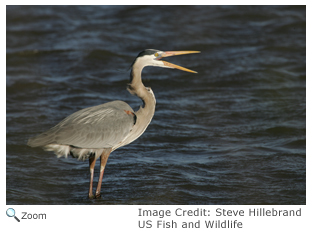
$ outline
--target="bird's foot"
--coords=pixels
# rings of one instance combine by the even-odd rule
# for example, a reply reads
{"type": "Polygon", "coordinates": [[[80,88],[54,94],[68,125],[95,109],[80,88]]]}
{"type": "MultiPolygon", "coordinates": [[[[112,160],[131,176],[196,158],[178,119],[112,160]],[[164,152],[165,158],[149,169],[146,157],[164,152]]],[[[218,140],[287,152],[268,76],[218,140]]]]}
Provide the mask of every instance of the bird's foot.
{"type": "Polygon", "coordinates": [[[89,199],[94,199],[95,197],[93,194],[91,195],[89,195],[89,199]]]}
{"type": "Polygon", "coordinates": [[[101,198],[101,194],[100,193],[95,195],[95,199],[100,199],[101,198]]]}

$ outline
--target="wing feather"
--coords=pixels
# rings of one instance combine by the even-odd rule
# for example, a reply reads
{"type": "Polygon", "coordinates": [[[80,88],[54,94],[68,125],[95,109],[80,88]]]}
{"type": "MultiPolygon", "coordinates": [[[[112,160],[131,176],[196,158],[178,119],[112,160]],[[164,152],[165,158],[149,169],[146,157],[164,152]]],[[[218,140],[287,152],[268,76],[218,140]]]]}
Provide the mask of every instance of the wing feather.
{"type": "Polygon", "coordinates": [[[41,146],[45,146],[49,144],[62,144],[82,148],[108,148],[118,144],[128,135],[135,123],[135,116],[131,107],[127,103],[120,101],[111,102],[96,106],[83,109],[74,113],[66,118],[51,129],[33,138],[29,139],[28,145],[34,147],[41,146]],[[130,114],[126,112],[132,112],[130,114]]]}

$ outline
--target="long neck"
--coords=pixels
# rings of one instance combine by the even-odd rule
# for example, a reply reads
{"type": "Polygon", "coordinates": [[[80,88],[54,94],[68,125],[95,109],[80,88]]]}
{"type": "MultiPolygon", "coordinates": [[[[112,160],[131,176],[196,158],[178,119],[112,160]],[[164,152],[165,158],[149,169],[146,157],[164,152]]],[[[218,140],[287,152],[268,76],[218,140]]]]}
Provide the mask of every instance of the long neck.
{"type": "Polygon", "coordinates": [[[140,61],[136,61],[138,62],[135,62],[132,68],[130,75],[130,82],[128,85],[128,91],[132,94],[138,96],[143,102],[143,108],[141,109],[149,110],[150,113],[154,114],[155,108],[156,100],[153,94],[149,93],[147,89],[142,82],[141,74],[143,69],[145,66],[140,61]]]}
{"type": "Polygon", "coordinates": [[[130,78],[130,82],[128,85],[128,91],[132,94],[138,96],[144,102],[142,107],[141,105],[139,110],[135,112],[137,118],[136,123],[133,127],[128,137],[117,147],[112,149],[114,150],[120,147],[130,143],[138,138],[145,131],[147,127],[150,123],[153,117],[155,110],[156,100],[153,94],[148,92],[148,91],[142,82],[141,75],[144,65],[141,65],[140,62],[136,62],[133,66],[131,71],[130,78]]]}
{"type": "Polygon", "coordinates": [[[130,75],[130,82],[128,85],[128,91],[132,94],[137,96],[142,99],[143,103],[145,101],[146,97],[148,97],[149,93],[148,95],[146,88],[142,82],[141,76],[142,70],[144,67],[135,64],[132,69],[130,75]]]}

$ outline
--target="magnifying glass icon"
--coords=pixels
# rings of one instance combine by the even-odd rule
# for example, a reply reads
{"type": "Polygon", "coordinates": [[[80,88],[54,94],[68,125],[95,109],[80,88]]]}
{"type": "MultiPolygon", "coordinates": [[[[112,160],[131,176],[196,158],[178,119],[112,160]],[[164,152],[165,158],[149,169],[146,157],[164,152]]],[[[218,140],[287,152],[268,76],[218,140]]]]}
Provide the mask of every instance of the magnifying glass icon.
{"type": "Polygon", "coordinates": [[[19,223],[20,221],[15,215],[15,210],[12,208],[8,208],[10,209],[7,209],[6,213],[8,217],[14,217],[19,223]]]}

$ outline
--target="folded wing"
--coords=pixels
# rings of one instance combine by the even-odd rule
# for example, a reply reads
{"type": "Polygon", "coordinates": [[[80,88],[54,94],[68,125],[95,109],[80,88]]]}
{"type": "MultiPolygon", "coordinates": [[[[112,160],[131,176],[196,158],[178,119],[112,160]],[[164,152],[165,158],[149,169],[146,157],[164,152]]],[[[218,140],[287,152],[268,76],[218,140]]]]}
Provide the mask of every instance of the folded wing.
{"type": "Polygon", "coordinates": [[[32,147],[42,147],[51,144],[69,145],[74,147],[95,149],[98,148],[111,148],[124,140],[130,132],[136,121],[136,117],[131,107],[127,103],[120,101],[111,102],[96,106],[83,109],[74,113],[66,118],[49,130],[39,135],[29,139],[28,145],[32,147]]]}

